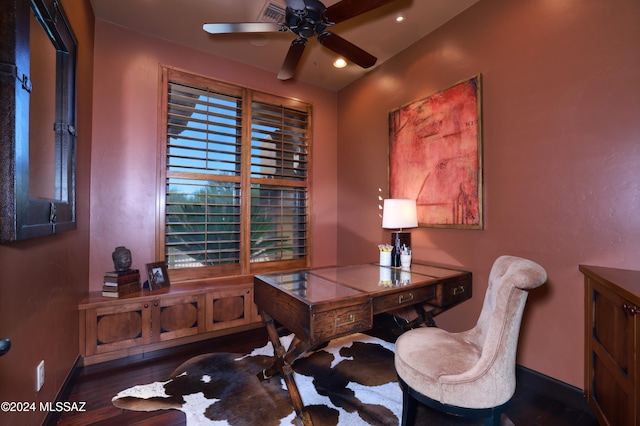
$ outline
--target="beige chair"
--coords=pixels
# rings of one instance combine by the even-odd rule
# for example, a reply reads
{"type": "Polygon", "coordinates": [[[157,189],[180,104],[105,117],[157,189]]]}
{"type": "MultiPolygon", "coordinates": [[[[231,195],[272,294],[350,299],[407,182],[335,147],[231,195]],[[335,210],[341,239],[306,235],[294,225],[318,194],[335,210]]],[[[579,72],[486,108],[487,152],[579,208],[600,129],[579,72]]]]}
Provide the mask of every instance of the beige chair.
{"type": "Polygon", "coordinates": [[[403,392],[402,426],[415,424],[416,401],[449,414],[485,419],[485,425],[500,425],[500,419],[516,389],[515,364],[517,344],[521,320],[529,290],[544,284],[547,279],[546,271],[539,265],[529,260],[511,256],[501,256],[495,262],[492,268],[482,310],[475,327],[465,332],[453,333],[434,327],[416,328],[401,335],[396,342],[395,366],[403,392]]]}

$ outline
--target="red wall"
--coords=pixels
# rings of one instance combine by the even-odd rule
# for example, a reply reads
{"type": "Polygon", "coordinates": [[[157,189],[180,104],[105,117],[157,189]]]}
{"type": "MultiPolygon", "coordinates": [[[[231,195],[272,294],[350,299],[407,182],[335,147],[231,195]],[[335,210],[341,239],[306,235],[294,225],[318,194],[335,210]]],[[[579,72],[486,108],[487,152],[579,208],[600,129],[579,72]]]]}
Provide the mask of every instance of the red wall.
{"type": "MultiPolygon", "coordinates": [[[[314,104],[313,192],[314,266],[377,260],[377,244],[390,238],[380,225],[378,197],[387,197],[388,111],[476,74],[483,73],[485,230],[471,231],[421,228],[413,230],[414,254],[421,259],[463,267],[473,271],[476,297],[437,319],[442,327],[457,330],[472,326],[479,312],[490,266],[498,255],[508,253],[528,257],[541,263],[549,273],[548,286],[532,292],[523,323],[518,363],[582,388],[583,350],[583,282],[576,266],[581,263],[640,269],[640,218],[637,213],[640,196],[640,102],[636,101],[640,92],[640,3],[634,0],[601,1],[593,0],[484,0],[338,94],[307,85],[281,83],[270,73],[128,31],[102,22],[95,23],[95,56],[93,18],[88,2],[63,1],[79,43],[77,208],[78,231],[0,246],[0,337],[11,337],[14,348],[0,359],[0,399],[7,401],[53,401],[78,354],[77,303],[84,291],[100,289],[103,272],[112,268],[111,253],[118,244],[132,248],[135,268],[154,260],[157,129],[157,81],[159,64],[169,65],[217,78],[309,101],[314,104]],[[47,363],[44,390],[35,393],[35,367],[42,358],[47,363]]],[[[3,413],[0,424],[38,423],[45,413],[33,413],[14,418],[3,413]]]]}
{"type": "Polygon", "coordinates": [[[114,269],[111,254],[116,246],[124,245],[132,251],[133,267],[143,270],[145,264],[155,260],[156,204],[159,143],[166,143],[158,140],[158,74],[160,65],[171,66],[195,73],[277,94],[298,98],[313,104],[313,170],[312,174],[313,200],[312,219],[313,265],[335,264],[337,209],[337,136],[336,93],[305,84],[278,81],[274,74],[182,46],[170,43],[103,22],[96,22],[96,48],[94,86],[94,110],[92,167],[90,291],[101,289],[104,272],[114,269]]]}
{"type": "Polygon", "coordinates": [[[457,331],[473,326],[479,312],[491,264],[501,253],[528,257],[545,267],[549,277],[547,285],[530,294],[521,332],[518,363],[578,387],[583,388],[584,289],[578,264],[593,264],[640,270],[640,101],[640,3],[635,0],[602,1],[552,0],[482,0],[463,14],[339,93],[339,116],[349,118],[339,121],[339,207],[338,256],[342,263],[376,260],[378,243],[389,241],[389,234],[381,229],[378,195],[387,198],[388,111],[478,74],[483,74],[484,198],[485,230],[413,229],[414,256],[421,259],[462,267],[474,273],[474,299],[438,318],[441,326],[457,331]]]}
{"type": "MultiPolygon", "coordinates": [[[[92,81],[93,73],[93,14],[88,2],[64,0],[63,5],[78,42],[77,115],[77,175],[76,197],[77,230],[55,235],[0,245],[0,337],[11,338],[12,349],[0,359],[0,401],[33,402],[38,408],[40,402],[54,401],[78,356],[78,302],[86,291],[89,266],[89,182],[90,175],[92,81]],[[36,367],[41,360],[45,360],[45,382],[40,392],[36,392],[36,367]]],[[[37,410],[28,412],[0,413],[0,425],[40,424],[48,413],[37,410]]]]}

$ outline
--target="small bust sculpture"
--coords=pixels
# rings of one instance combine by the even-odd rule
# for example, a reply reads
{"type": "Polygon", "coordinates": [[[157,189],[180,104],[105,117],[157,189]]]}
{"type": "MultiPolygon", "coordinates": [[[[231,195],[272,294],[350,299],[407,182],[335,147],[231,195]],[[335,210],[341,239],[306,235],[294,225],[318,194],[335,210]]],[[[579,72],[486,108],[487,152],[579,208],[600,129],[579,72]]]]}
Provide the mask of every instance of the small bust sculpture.
{"type": "Polygon", "coordinates": [[[123,246],[118,246],[112,254],[112,258],[114,263],[115,271],[124,271],[129,270],[132,264],[132,259],[130,250],[123,246]]]}

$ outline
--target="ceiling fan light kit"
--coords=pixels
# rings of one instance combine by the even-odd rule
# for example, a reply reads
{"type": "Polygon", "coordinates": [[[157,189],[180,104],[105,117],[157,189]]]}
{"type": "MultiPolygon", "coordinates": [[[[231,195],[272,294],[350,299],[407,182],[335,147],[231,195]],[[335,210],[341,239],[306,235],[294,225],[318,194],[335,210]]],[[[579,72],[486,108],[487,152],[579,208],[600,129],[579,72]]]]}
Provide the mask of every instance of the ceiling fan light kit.
{"type": "Polygon", "coordinates": [[[335,60],[333,64],[335,68],[344,68],[347,64],[347,63],[343,58],[339,58],[335,60]]]}
{"type": "Polygon", "coordinates": [[[268,23],[264,22],[234,23],[205,23],[202,28],[211,34],[240,33],[291,32],[298,36],[292,42],[286,55],[278,76],[279,80],[287,80],[293,78],[309,38],[316,36],[320,44],[363,68],[368,68],[376,64],[377,58],[369,53],[327,29],[335,24],[342,22],[392,2],[395,0],[342,0],[327,8],[318,0],[286,0],[285,22],[268,23]]]}

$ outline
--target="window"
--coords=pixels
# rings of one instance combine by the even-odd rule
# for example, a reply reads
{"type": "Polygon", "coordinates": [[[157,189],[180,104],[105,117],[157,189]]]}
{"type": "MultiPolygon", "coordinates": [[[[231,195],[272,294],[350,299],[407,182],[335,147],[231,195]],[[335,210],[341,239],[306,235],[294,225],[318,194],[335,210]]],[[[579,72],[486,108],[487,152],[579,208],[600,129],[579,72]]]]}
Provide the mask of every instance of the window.
{"type": "Polygon", "coordinates": [[[213,275],[253,273],[280,268],[307,268],[309,256],[309,181],[310,105],[304,103],[235,86],[163,67],[162,142],[164,148],[161,181],[164,190],[158,240],[162,242],[158,254],[165,259],[173,277],[186,279],[213,275]]]}

